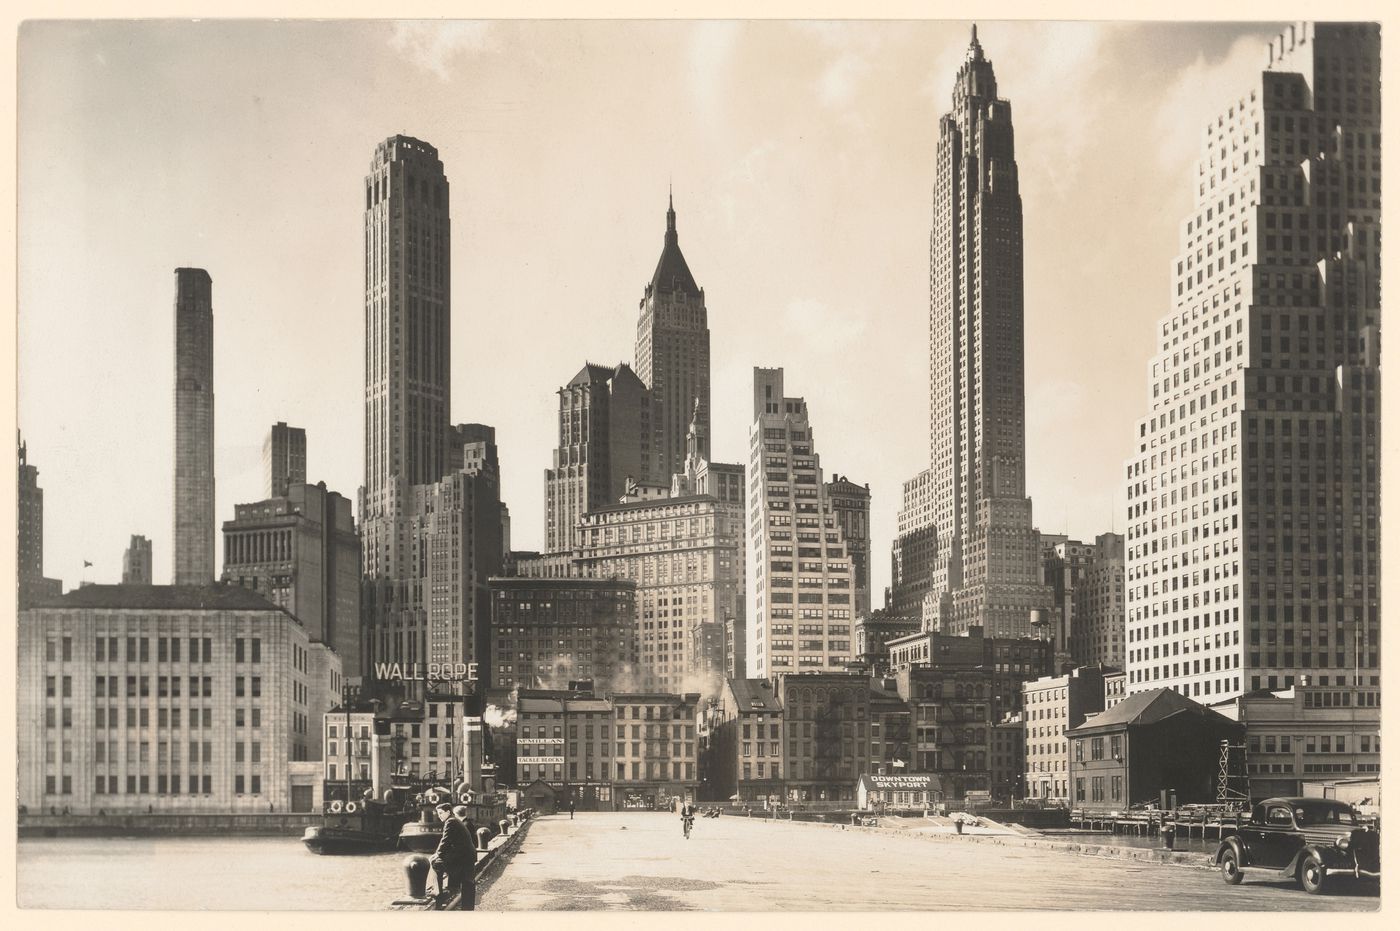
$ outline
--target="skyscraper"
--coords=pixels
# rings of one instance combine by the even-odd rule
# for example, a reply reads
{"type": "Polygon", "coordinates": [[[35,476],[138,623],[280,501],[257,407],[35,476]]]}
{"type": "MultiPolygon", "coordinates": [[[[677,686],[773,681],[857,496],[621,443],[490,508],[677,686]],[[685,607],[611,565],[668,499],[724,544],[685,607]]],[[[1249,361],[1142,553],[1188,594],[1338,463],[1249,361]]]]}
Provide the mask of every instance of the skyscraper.
{"type": "Polygon", "coordinates": [[[426,622],[405,522],[413,485],[436,482],[443,474],[449,452],[450,348],[450,188],[436,149],[420,140],[397,134],[377,144],[364,191],[365,409],[365,480],[360,492],[364,614],[372,630],[369,657],[384,662],[428,662],[426,622]]]}
{"type": "Polygon", "coordinates": [[[215,579],[215,499],[212,282],[207,270],[195,268],[176,268],[175,331],[175,448],[173,562],[172,585],[207,585],[215,579]]]}
{"type": "Polygon", "coordinates": [[[450,426],[450,200],[448,183],[435,147],[400,134],[378,144],[365,187],[365,481],[360,493],[363,580],[361,603],[366,632],[363,668],[373,679],[379,664],[486,663],[487,612],[486,579],[500,572],[503,555],[498,465],[494,464],[494,433],[482,425],[450,426]]]}
{"type": "Polygon", "coordinates": [[[1124,668],[1125,619],[1124,540],[1123,534],[1107,533],[1096,536],[1093,557],[1081,584],[1075,588],[1073,595],[1073,623],[1071,641],[1071,652],[1076,666],[1099,665],[1120,669],[1124,668]]]}
{"type": "Polygon", "coordinates": [[[18,446],[17,558],[18,603],[20,608],[27,607],[36,599],[62,594],[61,580],[44,578],[43,533],[44,513],[43,491],[38,484],[38,468],[28,462],[26,443],[21,439],[18,446]]]}
{"type": "Polygon", "coordinates": [[[306,434],[304,428],[292,427],[280,421],[271,427],[263,445],[262,460],[265,479],[265,498],[286,497],[289,485],[306,483],[306,434]]]}
{"type": "Polygon", "coordinates": [[[898,514],[897,535],[891,551],[891,587],[887,600],[887,608],[895,615],[901,617],[922,617],[924,601],[932,587],[932,571],[936,549],[936,533],[933,517],[933,470],[927,469],[903,483],[902,505],[898,514]]]}
{"type": "Polygon", "coordinates": [[[850,481],[848,477],[837,475],[825,485],[825,493],[842,532],[853,569],[854,591],[854,610],[857,617],[868,615],[871,607],[869,552],[870,534],[870,490],[868,484],[863,485],[850,481]]]}
{"type": "Polygon", "coordinates": [[[403,496],[404,486],[436,482],[445,472],[449,446],[450,354],[450,240],[449,185],[435,147],[400,134],[378,144],[365,186],[364,265],[366,343],[365,370],[365,476],[361,513],[364,530],[364,569],[368,576],[392,575],[401,557],[398,535],[392,532],[393,496],[403,496]]]}
{"type": "Polygon", "coordinates": [[[742,641],[744,597],[745,516],[741,465],[710,463],[698,455],[704,440],[697,420],[690,425],[685,472],[673,475],[668,494],[593,507],[579,522],[575,564],[583,577],[630,579],[636,584],[634,640],[637,652],[639,678],[644,687],[670,691],[698,691],[707,696],[717,694],[736,640],[742,641]]]}
{"type": "Polygon", "coordinates": [[[642,448],[651,434],[653,405],[643,382],[625,363],[614,368],[588,363],[559,391],[559,435],[552,468],[546,471],[546,551],[552,553],[570,551],[576,546],[579,520],[591,509],[618,502],[627,490],[629,479],[646,484],[661,479],[651,472],[642,448]]]}
{"type": "Polygon", "coordinates": [[[304,626],[313,642],[323,643],[337,651],[345,677],[358,680],[361,676],[360,545],[348,499],[326,488],[324,482],[312,486],[300,481],[289,486],[286,494],[257,502],[235,505],[235,519],[223,522],[224,543],[222,581],[253,589],[294,616],[304,626]]]}
{"type": "Polygon", "coordinates": [[[1219,106],[1207,123],[1192,184],[1195,202],[1181,229],[1181,250],[1172,267],[1171,312],[1159,321],[1149,375],[1149,412],[1137,423],[1134,454],[1127,464],[1128,512],[1126,582],[1128,691],[1166,687],[1207,703],[1253,690],[1302,684],[1347,687],[1336,697],[1361,706],[1361,688],[1379,685],[1380,224],[1381,220],[1380,38],[1377,24],[1296,24],[1270,43],[1268,65],[1253,86],[1219,106]]]}
{"type": "Polygon", "coordinates": [[[930,362],[932,510],[936,541],[931,590],[925,602],[925,625],[952,634],[979,625],[989,637],[1022,636],[1032,633],[1033,611],[1049,606],[1049,594],[1039,580],[1038,544],[1025,487],[1025,418],[1023,352],[1022,207],[1019,195],[1010,102],[999,98],[992,63],[985,57],[973,27],[971,43],[953,89],[953,109],[940,120],[930,257],[930,362]]]}
{"type": "Polygon", "coordinates": [[[142,535],[131,535],[129,546],[123,553],[122,584],[151,585],[153,572],[151,541],[142,535]]]}
{"type": "Polygon", "coordinates": [[[843,672],[853,657],[852,631],[856,584],[850,551],[825,485],[804,398],[785,397],[783,370],[754,368],[754,420],[750,432],[753,495],[749,507],[749,541],[747,565],[752,567],[746,611],[746,670],[757,679],[789,672],[843,672]]]}
{"type": "Polygon", "coordinates": [[[643,448],[644,465],[649,472],[663,478],[684,471],[687,433],[698,401],[698,421],[703,442],[701,458],[710,458],[710,342],[704,292],[696,283],[679,248],[674,206],[668,197],[667,224],[661,257],[639,303],[636,348],[636,374],[650,391],[656,408],[652,432],[643,448]]]}

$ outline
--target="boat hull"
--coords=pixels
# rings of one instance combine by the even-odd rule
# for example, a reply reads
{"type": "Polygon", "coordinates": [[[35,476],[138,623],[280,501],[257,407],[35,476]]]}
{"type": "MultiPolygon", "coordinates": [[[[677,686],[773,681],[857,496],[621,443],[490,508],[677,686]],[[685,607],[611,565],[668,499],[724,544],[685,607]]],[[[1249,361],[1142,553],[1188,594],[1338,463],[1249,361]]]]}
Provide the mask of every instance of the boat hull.
{"type": "Polygon", "coordinates": [[[347,855],[389,852],[394,850],[397,840],[397,835],[387,835],[381,832],[329,827],[311,827],[306,830],[301,840],[312,853],[324,855],[347,855]]]}
{"type": "Polygon", "coordinates": [[[417,821],[406,823],[402,828],[398,838],[398,847],[402,850],[418,853],[431,853],[436,850],[441,837],[441,829],[438,825],[428,824],[417,821]]]}

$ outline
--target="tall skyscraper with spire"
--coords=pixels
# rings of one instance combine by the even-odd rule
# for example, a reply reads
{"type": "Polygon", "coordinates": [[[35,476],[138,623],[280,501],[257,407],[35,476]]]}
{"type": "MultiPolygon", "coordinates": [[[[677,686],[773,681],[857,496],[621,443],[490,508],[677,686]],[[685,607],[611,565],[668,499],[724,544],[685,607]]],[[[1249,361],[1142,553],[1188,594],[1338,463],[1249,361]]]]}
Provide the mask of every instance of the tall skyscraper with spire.
{"type": "Polygon", "coordinates": [[[697,399],[699,403],[699,422],[703,439],[702,458],[709,458],[710,394],[710,341],[704,291],[696,283],[679,246],[673,199],[668,195],[667,225],[662,253],[641,300],[636,343],[636,374],[650,390],[655,406],[652,437],[643,439],[643,470],[655,476],[667,476],[684,471],[687,434],[697,399]]]}
{"type": "Polygon", "coordinates": [[[175,439],[172,585],[208,585],[215,579],[215,501],[212,284],[206,269],[178,267],[176,274],[175,325],[175,439]]]}
{"type": "Polygon", "coordinates": [[[1126,604],[1128,692],[1167,687],[1206,703],[1261,689],[1325,686],[1327,703],[1352,708],[1355,722],[1379,709],[1381,372],[1381,35],[1377,23],[1290,24],[1269,46],[1267,66],[1248,87],[1206,116],[1200,158],[1190,178],[1195,203],[1180,228],[1180,249],[1170,269],[1170,311],[1157,322],[1145,399],[1149,407],[1134,429],[1135,451],[1127,463],[1126,604]]]}
{"type": "Polygon", "coordinates": [[[955,84],[952,109],[940,121],[930,254],[930,457],[933,487],[932,518],[936,538],[931,589],[924,602],[924,627],[955,634],[979,625],[988,636],[1030,636],[1051,596],[1039,580],[1038,543],[1025,490],[1025,419],[1023,345],[1022,211],[1010,103],[998,97],[992,62],[985,57],[974,26],[969,48],[955,84]]]}

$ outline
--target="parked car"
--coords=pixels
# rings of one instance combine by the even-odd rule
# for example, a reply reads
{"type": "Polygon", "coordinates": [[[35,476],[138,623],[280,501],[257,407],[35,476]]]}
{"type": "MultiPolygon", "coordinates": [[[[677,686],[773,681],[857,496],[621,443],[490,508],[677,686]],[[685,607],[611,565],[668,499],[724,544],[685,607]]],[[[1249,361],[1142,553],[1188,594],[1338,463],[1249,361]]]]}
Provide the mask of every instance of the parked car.
{"type": "Polygon", "coordinates": [[[1359,822],[1355,809],[1347,803],[1319,798],[1270,798],[1254,806],[1249,819],[1233,829],[1227,828],[1214,858],[1227,885],[1240,884],[1246,870],[1266,871],[1282,877],[1296,879],[1309,894],[1320,894],[1334,876],[1379,879],[1379,832],[1359,822]]]}

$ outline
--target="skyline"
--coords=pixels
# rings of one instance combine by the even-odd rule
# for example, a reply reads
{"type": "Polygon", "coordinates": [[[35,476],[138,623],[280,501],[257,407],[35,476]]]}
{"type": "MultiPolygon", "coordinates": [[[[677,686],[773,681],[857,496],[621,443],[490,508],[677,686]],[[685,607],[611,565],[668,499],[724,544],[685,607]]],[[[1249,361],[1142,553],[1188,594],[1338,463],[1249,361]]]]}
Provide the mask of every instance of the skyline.
{"type": "MultiPolygon", "coordinates": [[[[821,424],[826,469],[872,485],[872,591],[887,586],[900,483],[926,464],[926,254],[936,132],[971,23],[25,23],[20,47],[20,425],[46,494],[46,574],[76,586],[85,559],[95,580],[115,580],[131,533],[153,540],[157,582],[168,579],[171,488],[172,269],[185,264],[208,268],[214,281],[217,523],[261,495],[261,445],[276,420],[307,429],[308,478],[353,499],[361,478],[363,328],[359,192],[376,143],[399,130],[437,146],[454,189],[454,419],[496,426],[515,549],[543,545],[543,475],[553,443],[556,391],[584,362],[632,364],[635,307],[660,245],[669,175],[689,265],[705,288],[714,348],[713,459],[743,462],[751,367],[782,366],[821,424]],[[413,114],[385,124],[330,89],[360,57],[346,53],[294,78],[329,50],[285,62],[271,48],[330,49],[337,38],[366,53],[387,86],[372,104],[413,114]],[[639,89],[606,49],[640,35],[682,49],[690,70],[639,89]],[[178,87],[215,111],[148,135],[172,86],[134,74],[144,66],[178,75],[195,58],[213,88],[178,87]],[[599,133],[597,158],[567,162],[591,134],[570,94],[610,101],[584,74],[608,80],[673,137],[614,108],[591,122],[630,137],[599,133]],[[265,93],[279,78],[321,89],[318,132],[286,137],[296,101],[265,93]],[[399,85],[433,89],[465,80],[486,87],[472,117],[445,125],[447,93],[397,99],[399,85]],[[739,77],[781,48],[795,65],[757,99],[740,93],[739,77]],[[172,198],[171,229],[131,234],[123,205],[155,218],[172,198]],[[65,275],[60,243],[84,243],[88,277],[65,275]],[[785,348],[802,328],[828,327],[836,344],[785,348]],[[228,56],[202,56],[197,31],[224,41],[228,56]],[[570,114],[569,126],[538,120],[539,137],[527,136],[529,116],[570,114]],[[820,197],[800,197],[804,178],[835,181],[820,197]],[[47,306],[91,306],[79,323],[47,306]],[[82,129],[87,143],[59,145],[52,137],[82,129]],[[151,376],[144,385],[122,373],[121,359],[151,376]],[[612,237],[588,224],[600,211],[617,230],[612,237]],[[536,56],[521,79],[516,45],[536,56]],[[195,205],[179,195],[208,190],[212,204],[195,205]],[[840,186],[871,159],[861,186],[840,186]],[[270,75],[237,64],[255,53],[270,75]],[[131,413],[150,414],[133,439],[131,413]],[[783,93],[808,104],[793,117],[783,93]],[[599,177],[573,182],[578,163],[599,177]],[[173,241],[193,234],[204,249],[173,241]],[[889,409],[872,424],[872,403],[889,409]]],[[[978,34],[1016,111],[1026,229],[1027,486],[1040,530],[1088,538],[1126,523],[1122,471],[1142,402],[1155,322],[1170,311],[1168,270],[1191,191],[1186,174],[1212,109],[1263,67],[1269,25],[982,23],[978,34]],[[1156,107],[1131,108],[1099,98],[1079,113],[1049,108],[1055,100],[1125,82],[1158,90],[1156,107]],[[1088,246],[1053,225],[1102,211],[1128,189],[1116,170],[1142,192],[1122,227],[1086,231],[1088,246]],[[1170,133],[1152,160],[1124,167],[1086,137],[1132,144],[1132,119],[1170,133]],[[1111,275],[1072,285],[1102,255],[1119,258],[1123,300],[1111,275]],[[1089,306],[1063,317],[1071,294],[1089,306]],[[1121,123],[1118,135],[1093,135],[1107,123],[1121,123]],[[1054,58],[1027,52],[1054,42],[1054,58]]]]}

